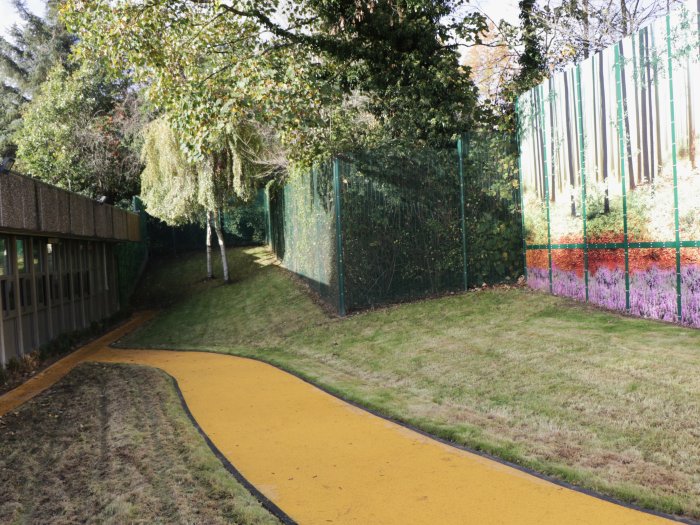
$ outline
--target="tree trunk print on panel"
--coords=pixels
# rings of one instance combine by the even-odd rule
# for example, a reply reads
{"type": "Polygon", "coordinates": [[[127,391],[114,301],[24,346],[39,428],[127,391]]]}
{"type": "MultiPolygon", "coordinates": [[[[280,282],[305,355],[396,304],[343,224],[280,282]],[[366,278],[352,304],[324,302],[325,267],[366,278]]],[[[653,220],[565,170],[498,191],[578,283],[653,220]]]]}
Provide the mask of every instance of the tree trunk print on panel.
{"type": "Polygon", "coordinates": [[[602,170],[602,176],[605,186],[604,209],[604,213],[609,213],[610,209],[608,183],[608,157],[607,134],[607,123],[605,92],[605,75],[603,59],[603,52],[598,52],[599,70],[599,80],[601,103],[601,154],[601,161],[600,165],[602,170]]]}

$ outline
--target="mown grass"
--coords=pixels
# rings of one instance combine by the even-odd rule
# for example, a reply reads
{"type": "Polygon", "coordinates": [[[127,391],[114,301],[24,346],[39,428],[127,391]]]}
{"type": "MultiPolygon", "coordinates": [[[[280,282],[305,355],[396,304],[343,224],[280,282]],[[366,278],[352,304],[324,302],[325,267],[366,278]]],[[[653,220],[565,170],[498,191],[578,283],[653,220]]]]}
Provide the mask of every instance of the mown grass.
{"type": "Polygon", "coordinates": [[[451,440],[644,507],[700,518],[700,331],[608,313],[568,300],[520,289],[492,289],[380,309],[340,319],[329,316],[287,272],[275,266],[264,248],[232,250],[229,255],[235,283],[202,282],[204,254],[191,254],[150,269],[141,292],[142,304],[170,304],[153,322],[123,340],[126,346],[209,350],[259,358],[296,373],[348,399],[451,440]]]}
{"type": "Polygon", "coordinates": [[[0,420],[0,523],[184,523],[258,525],[279,523],[221,464],[186,415],[170,378],[159,370],[139,366],[87,363],[79,366],[53,387],[0,420]]]}

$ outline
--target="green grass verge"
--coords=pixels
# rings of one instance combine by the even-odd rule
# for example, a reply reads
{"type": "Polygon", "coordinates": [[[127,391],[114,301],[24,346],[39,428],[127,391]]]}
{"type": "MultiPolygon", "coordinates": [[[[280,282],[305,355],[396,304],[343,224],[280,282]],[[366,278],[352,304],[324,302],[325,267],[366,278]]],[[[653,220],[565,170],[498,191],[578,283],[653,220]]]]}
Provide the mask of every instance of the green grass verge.
{"type": "Polygon", "coordinates": [[[340,319],[329,316],[312,299],[300,283],[274,264],[264,248],[230,250],[229,255],[234,284],[226,286],[216,281],[203,281],[204,254],[189,254],[151,267],[139,296],[140,305],[168,305],[158,318],[122,341],[125,346],[208,350],[258,358],[293,372],[345,398],[439,436],[559,478],[647,508],[700,518],[700,396],[700,331],[608,313],[569,300],[520,289],[491,289],[381,309],[340,319]]]}

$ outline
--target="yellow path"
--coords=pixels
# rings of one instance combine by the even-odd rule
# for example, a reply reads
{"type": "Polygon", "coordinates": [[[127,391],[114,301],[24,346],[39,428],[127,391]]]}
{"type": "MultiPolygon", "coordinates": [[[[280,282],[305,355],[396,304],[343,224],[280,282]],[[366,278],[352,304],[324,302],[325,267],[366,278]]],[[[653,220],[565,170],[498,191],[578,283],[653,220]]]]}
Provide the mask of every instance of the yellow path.
{"type": "Polygon", "coordinates": [[[0,397],[0,417],[42,392],[57,382],[78,364],[84,361],[97,352],[136,328],[154,316],[155,312],[142,312],[134,316],[125,323],[107,334],[91,342],[53,364],[26,382],[11,390],[0,397]]]}
{"type": "Polygon", "coordinates": [[[300,524],[493,524],[613,524],[617,525],[669,523],[663,518],[629,509],[553,484],[491,460],[450,447],[358,409],[274,367],[253,360],[209,353],[142,350],[103,349],[84,353],[83,359],[105,362],[132,363],[157,367],[176,378],[193,417],[220,451],[260,491],[300,524]]]}

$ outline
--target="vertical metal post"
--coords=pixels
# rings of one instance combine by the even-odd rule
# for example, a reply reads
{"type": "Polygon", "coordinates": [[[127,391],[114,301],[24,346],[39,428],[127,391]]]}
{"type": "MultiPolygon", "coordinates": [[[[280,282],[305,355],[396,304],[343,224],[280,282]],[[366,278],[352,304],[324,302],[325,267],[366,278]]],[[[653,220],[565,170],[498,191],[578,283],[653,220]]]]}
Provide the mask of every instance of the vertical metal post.
{"type": "MultiPolygon", "coordinates": [[[[21,298],[22,300],[21,281],[19,275],[17,244],[18,240],[14,235],[11,239],[11,249],[14,273],[15,291],[15,308],[17,328],[16,335],[20,344],[17,347],[19,351],[19,356],[24,356],[25,352],[21,298]]],[[[25,257],[25,270],[26,268],[26,253],[22,255],[25,257]]],[[[27,250],[23,244],[23,250],[27,250]]]]}
{"type": "Polygon", "coordinates": [[[587,225],[586,196],[585,150],[585,146],[583,122],[582,90],[581,87],[581,69],[580,64],[575,68],[576,84],[576,93],[578,113],[578,131],[579,153],[581,188],[581,206],[582,210],[583,238],[584,267],[585,295],[586,303],[589,299],[589,271],[588,248],[587,225]]]}
{"type": "Polygon", "coordinates": [[[457,142],[457,148],[459,167],[460,195],[461,228],[462,244],[463,268],[463,285],[465,292],[468,288],[468,271],[467,248],[466,222],[465,215],[465,195],[464,172],[464,149],[463,136],[460,136],[457,142]]]}
{"type": "Polygon", "coordinates": [[[70,310],[72,318],[72,330],[78,330],[75,300],[75,296],[74,255],[76,243],[70,240],[67,247],[69,278],[69,288],[68,295],[70,299],[70,310]]]}
{"type": "MultiPolygon", "coordinates": [[[[546,205],[547,227],[547,239],[548,261],[549,289],[551,294],[553,291],[552,253],[551,242],[551,229],[550,206],[549,179],[547,148],[548,135],[546,132],[545,105],[543,92],[544,92],[543,83],[539,86],[541,110],[540,116],[541,130],[543,137],[543,153],[544,184],[546,205]]],[[[548,94],[550,101],[552,97],[551,90],[548,94]]],[[[552,110],[550,105],[550,112],[552,110]]]]}
{"type": "MultiPolygon", "coordinates": [[[[7,363],[6,358],[5,337],[4,328],[4,307],[6,298],[2,292],[3,289],[1,285],[7,277],[8,262],[7,257],[9,254],[9,247],[7,239],[0,236],[0,242],[3,243],[2,247],[5,252],[6,256],[4,260],[5,267],[2,276],[0,276],[0,367],[4,367],[7,363]]],[[[9,310],[9,304],[8,306],[8,312],[9,310]]]]}
{"type": "Polygon", "coordinates": [[[79,289],[80,299],[79,297],[82,324],[82,328],[88,327],[85,305],[84,275],[86,270],[84,266],[85,258],[87,247],[81,240],[78,244],[78,259],[79,289]]]}
{"type": "Polygon", "coordinates": [[[668,66],[670,117],[673,177],[674,207],[675,250],[676,268],[677,313],[679,322],[682,318],[682,290],[681,267],[681,248],[679,213],[678,181],[677,162],[677,148],[675,122],[675,109],[673,80],[672,49],[670,19],[670,15],[666,15],[666,22],[667,44],[667,62],[668,66]]]}
{"type": "MultiPolygon", "coordinates": [[[[32,308],[32,324],[34,333],[32,338],[34,350],[41,345],[41,335],[39,329],[38,293],[36,287],[36,268],[34,262],[34,255],[35,243],[41,244],[38,238],[29,237],[29,256],[28,261],[30,265],[31,292],[32,308]]],[[[41,257],[39,260],[39,264],[41,264],[41,257]]]]}
{"type": "Polygon", "coordinates": [[[625,295],[626,311],[630,311],[630,287],[629,264],[629,245],[628,232],[627,209],[627,200],[626,189],[627,185],[625,165],[625,143],[624,114],[621,85],[622,81],[621,65],[620,42],[614,46],[615,56],[616,90],[617,100],[619,152],[618,152],[620,159],[620,172],[622,188],[623,222],[625,265],[625,295]]]}
{"type": "Polygon", "coordinates": [[[518,191],[520,199],[521,231],[523,247],[523,264],[524,276],[527,281],[527,243],[525,225],[524,192],[523,184],[522,161],[522,150],[521,146],[522,142],[522,134],[523,126],[520,112],[519,99],[516,99],[515,107],[516,117],[516,138],[518,162],[518,183],[519,181],[518,191]]]}
{"type": "Polygon", "coordinates": [[[267,229],[266,236],[266,242],[271,249],[273,249],[272,244],[272,226],[271,215],[270,196],[269,185],[265,187],[264,194],[265,198],[266,222],[267,229]]]}
{"type": "Polygon", "coordinates": [[[54,338],[53,319],[53,303],[51,295],[52,291],[51,280],[51,269],[48,264],[49,260],[48,255],[48,241],[43,243],[42,244],[42,255],[44,263],[44,275],[45,273],[44,291],[45,295],[44,297],[47,314],[48,334],[48,339],[50,340],[54,338]]]}
{"type": "Polygon", "coordinates": [[[60,318],[61,320],[58,332],[62,332],[66,330],[68,326],[66,319],[66,314],[65,301],[66,297],[64,287],[64,281],[63,277],[65,261],[64,262],[66,244],[60,242],[54,247],[57,266],[58,275],[59,295],[58,299],[60,307],[60,318]]]}
{"type": "Polygon", "coordinates": [[[333,182],[335,206],[336,231],[337,253],[336,255],[337,261],[338,285],[339,299],[338,307],[340,316],[345,316],[346,312],[345,300],[344,277],[344,261],[342,231],[341,196],[340,169],[340,162],[338,158],[333,158],[333,182]]]}

